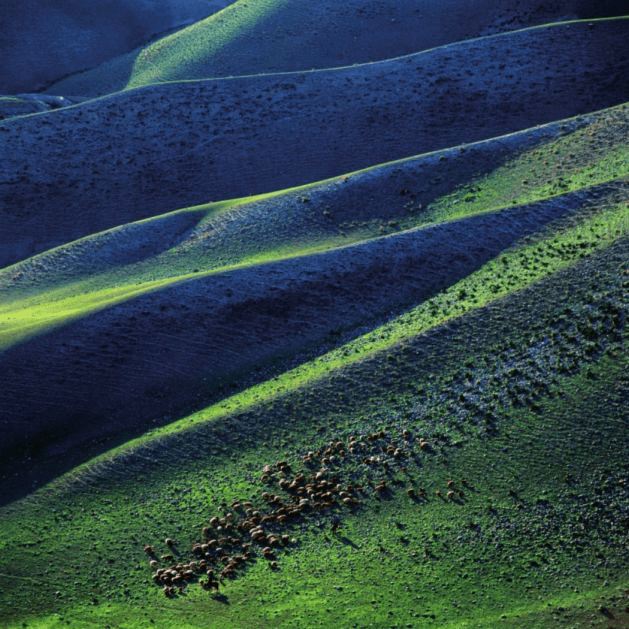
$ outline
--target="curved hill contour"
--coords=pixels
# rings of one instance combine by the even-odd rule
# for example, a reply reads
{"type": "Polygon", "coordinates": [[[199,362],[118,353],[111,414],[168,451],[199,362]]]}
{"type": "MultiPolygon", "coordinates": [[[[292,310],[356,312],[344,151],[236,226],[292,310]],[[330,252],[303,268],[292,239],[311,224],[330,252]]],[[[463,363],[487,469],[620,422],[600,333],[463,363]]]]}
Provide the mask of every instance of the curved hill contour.
{"type": "Polygon", "coordinates": [[[629,86],[622,78],[629,67],[628,19],[559,24],[479,39],[391,60],[331,70],[166,84],[129,91],[53,112],[14,119],[0,124],[4,168],[0,180],[0,266],[5,266],[56,245],[119,224],[202,202],[265,192],[310,182],[373,164],[506,133],[626,101],[629,96],[629,86]]]}
{"type": "Polygon", "coordinates": [[[49,87],[50,94],[97,96],[131,87],[164,81],[310,70],[383,60],[485,35],[514,30],[553,21],[623,15],[626,7],[617,1],[591,3],[586,0],[571,0],[545,3],[517,0],[503,0],[499,3],[483,0],[398,0],[391,2],[372,0],[321,0],[314,2],[307,0],[240,0],[219,13],[141,48],[112,60],[87,72],[76,74],[49,87]]]}
{"type": "Polygon", "coordinates": [[[111,58],[127,52],[157,36],[208,16],[219,8],[206,0],[187,0],[183,2],[176,0],[113,0],[105,3],[86,0],[22,0],[3,3],[0,7],[0,19],[3,34],[0,40],[0,93],[13,93],[39,90],[67,75],[93,66],[111,58]]]}
{"type": "MultiPolygon", "coordinates": [[[[1,81],[53,75],[101,27],[108,44],[86,63],[119,55],[51,86],[52,92],[0,96],[0,584],[0,624],[3,628],[140,627],[204,629],[392,627],[494,629],[629,627],[629,430],[629,14],[624,0],[244,0],[151,43],[140,27],[140,48],[122,56],[121,37],[139,25],[115,8],[142,9],[149,0],[27,1],[0,7],[0,21],[13,10],[20,27],[4,34],[20,41],[1,81]],[[36,51],[19,37],[50,32],[36,51]],[[62,43],[69,58],[38,60],[62,43]]],[[[194,0],[180,10],[195,11],[206,0],[194,0]]]]}

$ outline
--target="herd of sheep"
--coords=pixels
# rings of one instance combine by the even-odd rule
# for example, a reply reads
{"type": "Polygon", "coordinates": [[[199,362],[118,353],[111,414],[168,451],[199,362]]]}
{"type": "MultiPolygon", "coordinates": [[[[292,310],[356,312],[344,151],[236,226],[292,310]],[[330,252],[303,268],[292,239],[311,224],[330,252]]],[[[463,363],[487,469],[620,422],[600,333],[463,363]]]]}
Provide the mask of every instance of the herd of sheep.
{"type": "MultiPolygon", "coordinates": [[[[260,479],[271,489],[277,487],[279,492],[261,491],[257,507],[253,502],[236,500],[232,502],[231,509],[209,519],[208,525],[202,528],[202,540],[192,545],[190,561],[175,562],[175,542],[169,538],[164,541],[169,550],[159,558],[153,546],[143,546],[154,572],[153,581],[162,587],[167,598],[174,596],[192,582],[198,582],[205,591],[218,590],[225,580],[236,578],[254,558],[260,556],[268,560],[271,569],[277,569],[276,554],[283,548],[296,544],[296,539],[289,534],[289,527],[296,521],[318,513],[331,513],[344,508],[352,510],[359,506],[360,498],[372,491],[379,496],[391,491],[391,485],[386,479],[396,468],[406,472],[403,460],[418,454],[413,452],[414,446],[426,452],[432,452],[430,444],[423,438],[414,439],[409,430],[403,430],[397,443],[382,430],[363,436],[350,436],[346,442],[339,440],[333,441],[316,451],[309,451],[302,458],[303,470],[295,472],[285,459],[264,467],[260,479]],[[353,461],[368,468],[367,477],[379,472],[382,477],[376,484],[370,479],[367,483],[343,482],[340,478],[344,461],[353,461]]],[[[457,491],[455,481],[450,480],[445,498],[440,490],[435,491],[435,496],[458,502],[465,496],[462,489],[457,491]]],[[[408,487],[406,492],[410,499],[420,501],[427,500],[425,488],[408,487]]],[[[341,518],[336,514],[332,520],[332,530],[336,532],[341,518]]]]}

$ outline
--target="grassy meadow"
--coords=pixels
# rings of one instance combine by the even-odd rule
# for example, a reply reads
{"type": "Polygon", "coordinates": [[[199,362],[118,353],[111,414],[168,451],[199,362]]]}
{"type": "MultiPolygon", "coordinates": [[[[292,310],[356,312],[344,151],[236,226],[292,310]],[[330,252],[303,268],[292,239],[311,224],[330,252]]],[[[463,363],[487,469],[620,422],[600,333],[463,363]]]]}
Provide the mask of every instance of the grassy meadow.
{"type": "MultiPolygon", "coordinates": [[[[622,85],[627,77],[626,14],[584,15],[576,2],[559,15],[506,1],[500,10],[449,3],[470,21],[444,28],[444,10],[429,3],[346,3],[240,0],[213,15],[90,70],[61,78],[48,91],[87,99],[70,107],[0,121],[7,170],[0,180],[0,225],[7,225],[5,265],[0,270],[0,627],[147,629],[340,627],[475,629],[619,629],[629,626],[629,139],[629,109],[622,85]],[[313,104],[270,95],[264,113],[280,120],[258,144],[247,139],[263,116],[242,121],[203,117],[241,94],[261,97],[293,80],[313,91],[313,104]],[[491,57],[492,45],[506,54],[489,115],[449,73],[466,54],[491,57]],[[434,68],[433,88],[444,90],[416,138],[407,135],[413,118],[396,119],[412,91],[411,71],[422,77],[434,68]],[[341,93],[357,99],[331,107],[326,137],[310,128],[312,146],[299,146],[318,103],[331,103],[341,93]],[[356,24],[382,25],[382,33],[350,55],[356,24]],[[530,72],[538,48],[555,43],[562,54],[543,53],[549,85],[530,72]],[[572,79],[562,79],[566,52],[581,37],[584,42],[572,79]],[[336,42],[332,47],[289,55],[301,36],[336,42]],[[189,130],[219,138],[219,153],[210,140],[187,145],[189,130]],[[427,32],[415,41],[410,25],[423,11],[427,32]],[[386,67],[401,87],[377,91],[386,67]],[[528,108],[528,97],[536,92],[548,102],[528,108]],[[361,127],[363,115],[380,117],[375,127],[361,127]],[[400,20],[410,20],[391,50],[400,20]],[[509,86],[523,86],[516,99],[505,95],[509,86]],[[616,70],[592,79],[592,67],[616,70]],[[602,88],[590,97],[588,76],[602,88]],[[488,119],[503,108],[509,121],[488,119]],[[604,48],[611,32],[617,49],[604,48]]],[[[469,65],[455,71],[475,82],[482,71],[469,65]]]]}

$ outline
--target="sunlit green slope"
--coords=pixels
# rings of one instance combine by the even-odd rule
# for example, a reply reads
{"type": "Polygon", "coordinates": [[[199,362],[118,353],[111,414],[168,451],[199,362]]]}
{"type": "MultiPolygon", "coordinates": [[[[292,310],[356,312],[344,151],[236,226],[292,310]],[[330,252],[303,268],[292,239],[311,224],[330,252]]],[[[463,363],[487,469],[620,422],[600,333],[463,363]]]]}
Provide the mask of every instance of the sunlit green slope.
{"type": "Polygon", "coordinates": [[[627,230],[627,198],[625,148],[626,107],[622,106],[552,127],[375,167],[307,187],[183,210],[83,239],[5,269],[0,276],[4,297],[0,310],[0,329],[5,386],[2,395],[5,456],[53,457],[51,471],[85,457],[85,446],[102,450],[100,439],[122,434],[134,436],[153,425],[190,411],[234,387],[248,386],[358,334],[368,325],[384,321],[481,272],[487,274],[471,281],[475,289],[459,288],[454,312],[462,313],[571,263],[580,253],[580,232],[588,233],[586,249],[603,247],[627,230]],[[533,265],[516,261],[504,284],[493,279],[506,273],[512,254],[507,252],[519,241],[553,232],[568,223],[577,231],[548,252],[549,260],[533,265]],[[541,160],[562,165],[560,180],[553,168],[537,170],[541,160]],[[65,459],[53,454],[64,443],[65,459]],[[435,182],[434,188],[424,188],[427,175],[435,182]]]}
{"type": "MultiPolygon", "coordinates": [[[[0,628],[272,628],[621,629],[629,624],[629,432],[629,111],[627,18],[585,21],[584,2],[564,3],[559,9],[526,2],[364,2],[238,0],[230,9],[63,84],[65,89],[107,95],[80,105],[0,122],[0,628]]],[[[596,10],[613,15],[620,2],[596,3],[596,10]]]]}
{"type": "MultiPolygon", "coordinates": [[[[330,626],[382,626],[390,621],[447,626],[494,627],[508,619],[512,626],[588,627],[603,606],[621,618],[626,554],[623,522],[629,508],[626,428],[622,413],[627,394],[627,236],[619,236],[589,254],[598,236],[588,226],[515,248],[513,261],[546,269],[536,282],[459,315],[447,293],[426,303],[424,312],[411,313],[377,331],[379,347],[362,338],[321,359],[329,364],[325,374],[304,366],[300,379],[289,376],[242,394],[106,455],[3,511],[2,607],[6,625],[59,626],[144,625],[152,621],[159,626],[330,626]],[[324,465],[341,482],[362,483],[357,506],[310,512],[278,529],[296,539],[277,553],[276,570],[261,556],[211,596],[193,582],[172,600],[153,584],[142,544],[156,545],[158,555],[167,551],[163,538],[174,538],[180,562],[191,559],[190,544],[202,538],[201,527],[235,499],[250,500],[263,511],[261,472],[264,464],[287,458],[294,471],[311,469],[300,460],[306,451],[380,429],[405,452],[398,458],[382,453],[379,443],[324,465]],[[576,253],[576,260],[558,271],[550,261],[556,250],[576,253]],[[407,488],[426,491],[426,499],[409,499],[407,488]],[[450,480],[464,498],[446,498],[450,480]],[[335,513],[342,521],[336,535],[329,528],[335,513]],[[384,479],[389,488],[378,496],[373,487],[384,479]],[[366,466],[365,454],[380,460],[366,466]],[[412,443],[401,431],[411,430],[412,443]]],[[[457,289],[477,293],[470,279],[457,289]]]]}
{"type": "Polygon", "coordinates": [[[399,0],[393,4],[378,6],[364,0],[347,0],[342,3],[326,0],[313,3],[306,0],[240,0],[216,14],[89,70],[72,75],[53,84],[47,91],[53,94],[96,96],[143,85],[175,80],[248,75],[275,72],[304,71],[378,61],[470,39],[561,20],[601,17],[606,13],[573,0],[557,6],[507,1],[497,5],[489,1],[463,2],[459,0],[443,0],[438,4],[413,0],[399,0]]]}

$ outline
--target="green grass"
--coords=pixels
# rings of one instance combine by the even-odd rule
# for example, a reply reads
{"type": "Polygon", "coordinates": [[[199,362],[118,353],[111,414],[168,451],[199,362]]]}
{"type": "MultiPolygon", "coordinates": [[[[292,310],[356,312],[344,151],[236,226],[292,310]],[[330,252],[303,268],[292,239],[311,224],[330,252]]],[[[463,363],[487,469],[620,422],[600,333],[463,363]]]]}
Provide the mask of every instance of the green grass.
{"type": "MultiPolygon", "coordinates": [[[[623,180],[628,175],[622,107],[607,118],[511,157],[503,166],[408,216],[401,199],[399,229],[417,229],[484,213],[489,220],[517,204],[531,204],[576,191],[584,195],[572,212],[504,251],[465,278],[385,321],[368,322],[370,331],[341,342],[302,364],[108,451],[0,511],[0,625],[8,629],[78,627],[392,627],[587,629],[612,623],[600,610],[607,606],[616,616],[614,627],[626,622],[629,507],[629,445],[625,421],[629,380],[627,320],[629,211],[623,180]],[[165,552],[164,537],[175,537],[184,559],[210,517],[235,498],[248,498],[261,507],[261,466],[285,457],[299,470],[303,453],[337,439],[382,428],[399,444],[403,427],[430,440],[431,451],[409,448],[413,456],[372,468],[349,456],[335,469],[344,480],[357,479],[367,487],[356,512],[341,508],[342,525],[337,534],[330,531],[331,513],[312,514],[290,526],[297,543],[279,555],[277,572],[261,557],[222,589],[225,599],[211,597],[195,584],[171,601],[153,583],[142,545],[149,542],[165,552]],[[464,477],[473,485],[460,504],[434,496],[464,477]],[[427,488],[427,502],[412,502],[404,492],[408,486],[427,488]],[[369,486],[386,476],[393,491],[382,499],[369,486]],[[587,189],[610,182],[619,182],[596,199],[587,189]]],[[[312,197],[303,213],[279,215],[265,232],[243,236],[237,249],[207,253],[192,239],[135,264],[125,264],[68,281],[55,279],[14,291],[0,306],[0,350],[97,311],[164,287],[243,267],[308,256],[381,235],[384,218],[342,234],[317,230],[308,223],[309,212],[321,212],[313,186],[192,208],[198,231],[209,221],[234,221],[239,235],[238,213],[269,202],[284,208],[309,193],[312,197]],[[283,240],[276,230],[282,218],[305,222],[298,238],[283,240]]]]}
{"type": "Polygon", "coordinates": [[[282,374],[270,381],[263,382],[183,419],[154,430],[122,447],[134,446],[146,440],[188,429],[228,413],[236,413],[321,380],[337,370],[368,359],[405,341],[416,337],[455,318],[486,306],[493,301],[531,285],[549,275],[570,266],[587,254],[603,248],[629,232],[629,217],[624,203],[600,211],[576,226],[565,226],[534,241],[507,251],[488,263],[481,269],[392,321],[305,364],[282,374]]]}
{"type": "MultiPolygon", "coordinates": [[[[314,224],[312,216],[321,210],[308,208],[303,217],[291,210],[287,218],[298,235],[292,239],[281,228],[281,214],[271,211],[276,219],[262,229],[250,230],[247,226],[248,209],[267,203],[270,209],[275,205],[289,203],[339,179],[258,196],[212,203],[171,213],[165,217],[181,214],[198,216],[197,230],[202,230],[209,221],[227,221],[232,237],[209,253],[193,238],[138,263],[122,265],[66,284],[35,287],[8,297],[0,307],[0,349],[9,347],[38,333],[132,298],[181,282],[245,267],[314,254],[381,236],[385,224],[396,223],[393,232],[499,211],[514,205],[530,204],[554,198],[559,195],[617,181],[616,199],[612,188],[597,205],[604,210],[599,217],[587,219],[581,229],[593,231],[585,248],[603,246],[626,229],[627,213],[626,196],[629,156],[627,146],[617,144],[627,126],[623,106],[609,111],[602,119],[557,139],[524,151],[490,174],[441,197],[424,210],[408,216],[407,207],[401,207],[399,218],[393,221],[375,220],[370,225],[359,223],[339,234],[326,233],[314,224]],[[562,168],[561,189],[557,189],[557,165],[562,168]]],[[[488,276],[503,276],[515,253],[510,252],[452,289],[469,296],[453,305],[452,314],[457,314],[522,286],[570,262],[578,251],[580,237],[578,229],[572,236],[561,236],[565,241],[551,241],[515,258],[506,282],[487,281],[488,276]],[[529,254],[536,262],[530,269],[526,259],[529,254]]],[[[159,224],[160,217],[135,223],[136,229],[159,224]]],[[[351,173],[348,177],[376,172],[380,166],[351,173]]],[[[441,308],[442,304],[432,301],[430,308],[441,308]]],[[[90,244],[91,236],[77,242],[90,244]]],[[[451,291],[442,299],[451,300],[451,291]]]]}
{"type": "Polygon", "coordinates": [[[596,380],[584,370],[560,382],[564,396],[544,403],[540,415],[512,408],[503,416],[504,434],[426,459],[421,467],[409,466],[408,476],[428,489],[443,488],[449,478],[467,477],[475,488],[460,506],[431,497],[425,505],[412,504],[403,493],[409,479],[388,499],[368,498],[360,514],[346,516],[337,536],[313,522],[297,532],[299,547],[279,557],[280,569],[272,573],[262,560],[223,590],[230,604],[217,602],[192,585],[185,596],[169,602],[151,583],[140,543],[155,543],[167,533],[185,543],[194,540],[201,522],[214,512],[222,499],[260,491],[259,484],[242,482],[243,470],[258,468],[272,457],[272,448],[245,452],[235,457],[196,463],[196,476],[206,480],[197,483],[191,476],[192,469],[139,484],[135,478],[102,495],[77,494],[63,507],[51,513],[45,497],[17,507],[14,519],[9,519],[2,557],[20,556],[14,548],[42,537],[41,556],[19,564],[23,578],[12,604],[18,604],[28,585],[27,574],[36,574],[38,604],[60,609],[54,614],[28,620],[28,626],[43,627],[78,626],[147,626],[150,617],[157,626],[228,626],[232,627],[311,626],[385,626],[422,622],[429,626],[460,627],[504,626],[505,616],[511,626],[555,627],[552,616],[558,606],[564,609],[561,615],[578,614],[580,608],[596,610],[611,584],[628,585],[616,576],[623,560],[622,535],[598,527],[582,533],[575,525],[579,517],[596,511],[596,489],[612,479],[611,509],[628,508],[627,489],[616,490],[617,480],[627,478],[627,445],[616,407],[626,389],[626,353],[622,360],[606,357],[595,366],[596,380]],[[607,438],[594,449],[582,447],[604,431],[607,438]],[[46,604],[46,589],[62,588],[61,599],[51,596],[46,604]],[[587,496],[586,505],[572,504],[575,493],[587,496]],[[43,561],[50,567],[43,575],[33,569],[43,561]],[[561,485],[568,471],[573,474],[569,485],[561,485]],[[509,489],[517,489],[518,501],[509,496],[509,489]]]}

